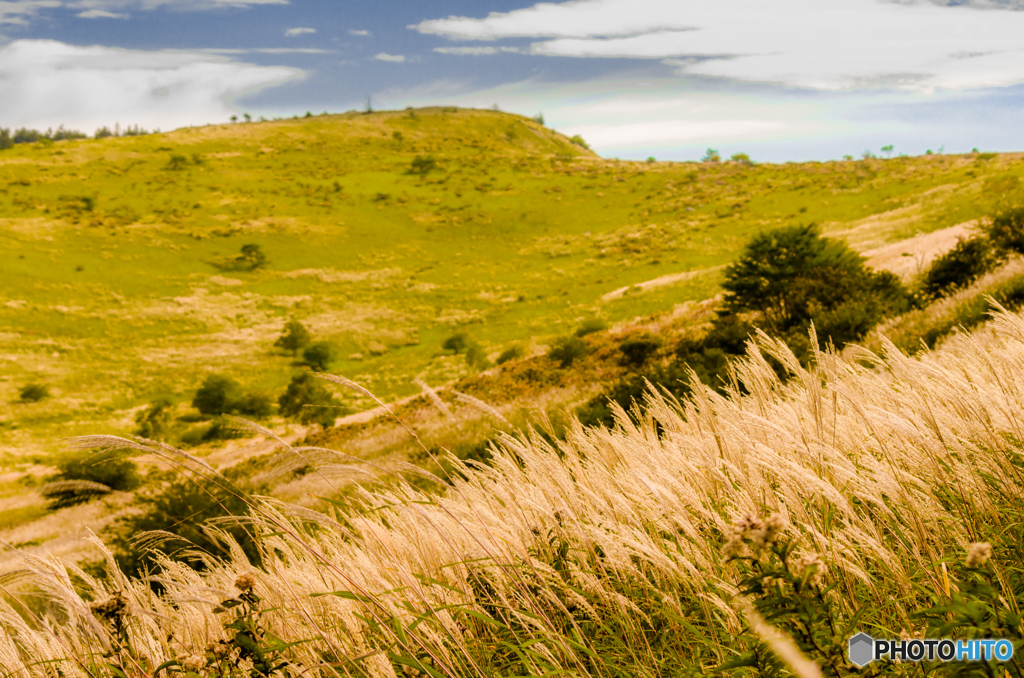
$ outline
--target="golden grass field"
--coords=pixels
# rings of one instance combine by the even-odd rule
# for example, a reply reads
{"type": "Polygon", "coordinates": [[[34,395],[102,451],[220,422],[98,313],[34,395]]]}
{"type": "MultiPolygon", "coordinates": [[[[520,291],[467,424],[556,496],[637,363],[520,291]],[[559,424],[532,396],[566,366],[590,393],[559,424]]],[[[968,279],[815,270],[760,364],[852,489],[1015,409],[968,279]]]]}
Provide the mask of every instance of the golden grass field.
{"type": "MultiPolygon", "coordinates": [[[[460,465],[448,493],[423,493],[397,477],[389,490],[362,493],[326,514],[284,502],[250,497],[246,528],[259,536],[264,564],[255,572],[236,546],[226,560],[210,559],[203,573],[166,561],[158,579],[164,595],[155,596],[148,580],[127,580],[113,570],[105,583],[53,557],[29,556],[2,580],[6,592],[29,585],[48,602],[27,612],[3,603],[0,661],[12,676],[147,675],[171,659],[197,666],[196,675],[240,675],[206,662],[234,641],[218,602],[247,592],[245,576],[254,576],[253,605],[260,625],[295,675],[618,675],[678,675],[730,659],[745,621],[736,594],[740,565],[722,556],[730,525],[741,516],[779,513],[798,553],[817,555],[840,618],[868,606],[859,623],[893,635],[921,631],[910,611],[942,600],[961,572],[964,554],[973,542],[995,542],[994,575],[1008,610],[1017,609],[1019,561],[1007,531],[1019,533],[1024,392],[1024,317],[1004,312],[978,337],[965,336],[949,349],[910,358],[888,344],[880,356],[854,350],[847,356],[823,353],[804,371],[784,346],[763,337],[736,371],[751,393],[720,396],[698,384],[692,401],[672,404],[653,396],[648,418],[638,425],[623,415],[616,430],[575,428],[557,450],[532,436],[507,435],[489,467],[460,465]],[[782,385],[761,352],[785,362],[794,378],[782,385]],[[123,673],[97,673],[105,662],[123,673]]],[[[312,458],[326,482],[360,472],[361,461],[335,451],[280,444],[274,456],[284,464],[292,457],[312,458]]],[[[205,464],[181,452],[96,436],[80,442],[83,447],[127,447],[173,459],[183,473],[218,478],[205,464]]]]}
{"type": "Polygon", "coordinates": [[[724,664],[749,675],[847,675],[839,627],[850,622],[891,637],[935,633],[934,616],[1022,638],[1021,526],[1024,317],[1004,309],[983,327],[995,299],[1017,295],[1024,266],[1016,255],[960,291],[884,322],[857,347],[816,351],[805,368],[783,344],[762,334],[734,366],[735,384],[718,392],[698,383],[683,402],[651,393],[643,413],[618,411],[615,428],[583,428],[571,411],[628,373],[618,347],[631,337],[658,336],[670,342],[701,332],[718,308],[722,272],[753,234],[781,225],[812,222],[909,284],[997,210],[1020,202],[1024,156],[984,154],[776,165],[619,162],[602,158],[526,118],[489,111],[423,109],[177,130],[167,135],[23,145],[0,154],[0,376],[0,676],[111,678],[309,676],[697,676],[724,664]],[[159,397],[187,422],[193,393],[208,374],[226,374],[275,398],[304,366],[272,344],[292,317],[342,353],[322,375],[346,408],[332,426],[300,425],[275,414],[246,426],[243,438],[193,444],[132,439],[137,415],[159,397]],[[116,564],[102,529],[135,514],[177,478],[243,508],[208,525],[219,552],[203,552],[167,531],[138,534],[137,550],[173,542],[192,564],[159,556],[154,577],[126,577],[116,564]],[[47,510],[40,488],[67,452],[67,438],[80,451],[128,450],[142,470],[143,487],[70,508],[47,510]],[[607,327],[585,337],[587,355],[568,368],[549,357],[548,346],[595,318],[607,327]],[[442,350],[444,340],[464,332],[491,361],[513,346],[522,356],[497,366],[442,350]],[[251,242],[267,254],[267,264],[250,270],[230,263],[251,242]],[[49,385],[50,397],[26,403],[17,394],[28,382],[49,385]],[[494,441],[487,464],[459,458],[486,439],[494,441]],[[410,168],[427,155],[437,166],[421,175],[410,168]]]}

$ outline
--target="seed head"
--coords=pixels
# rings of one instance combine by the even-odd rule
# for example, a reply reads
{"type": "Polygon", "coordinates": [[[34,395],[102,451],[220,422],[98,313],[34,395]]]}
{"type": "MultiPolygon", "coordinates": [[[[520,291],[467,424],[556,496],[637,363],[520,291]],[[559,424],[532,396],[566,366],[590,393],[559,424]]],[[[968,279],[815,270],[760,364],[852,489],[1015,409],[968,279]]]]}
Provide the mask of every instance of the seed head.
{"type": "Polygon", "coordinates": [[[966,563],[967,568],[977,568],[984,567],[990,560],[992,553],[992,548],[990,543],[972,543],[969,548],[966,563]]]}
{"type": "Polygon", "coordinates": [[[226,659],[231,655],[233,648],[231,644],[225,641],[215,641],[208,644],[205,649],[211,655],[218,661],[226,659]]]}
{"type": "Polygon", "coordinates": [[[826,565],[817,554],[804,554],[796,559],[792,564],[792,570],[795,575],[805,579],[808,583],[814,586],[820,586],[826,569],[826,565]],[[814,567],[812,572],[808,573],[808,569],[814,567]]]}
{"type": "Polygon", "coordinates": [[[183,668],[188,671],[198,672],[204,668],[206,663],[204,659],[195,655],[187,657],[180,662],[182,667],[183,668]]]}
{"type": "Polygon", "coordinates": [[[96,602],[89,606],[94,615],[116,627],[120,627],[123,620],[127,614],[128,606],[128,600],[123,596],[122,592],[118,591],[101,601],[96,602]]]}
{"type": "Polygon", "coordinates": [[[244,593],[251,592],[255,586],[256,582],[253,573],[247,573],[238,576],[236,579],[234,584],[236,588],[244,593]]]}
{"type": "Polygon", "coordinates": [[[776,544],[781,536],[789,527],[784,517],[778,513],[774,513],[763,521],[759,540],[755,538],[755,542],[760,540],[760,545],[770,548],[776,544]]]}

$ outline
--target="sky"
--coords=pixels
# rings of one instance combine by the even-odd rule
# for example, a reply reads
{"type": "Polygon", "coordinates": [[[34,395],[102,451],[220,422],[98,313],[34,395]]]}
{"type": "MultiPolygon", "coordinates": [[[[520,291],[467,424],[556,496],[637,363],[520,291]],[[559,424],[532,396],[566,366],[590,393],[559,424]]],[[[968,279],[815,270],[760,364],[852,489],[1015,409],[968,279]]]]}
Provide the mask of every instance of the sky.
{"type": "Polygon", "coordinates": [[[580,0],[541,3],[511,0],[0,0],[0,127],[71,128],[90,133],[102,126],[131,125],[168,130],[184,126],[227,122],[232,115],[274,118],[312,113],[444,105],[499,109],[530,116],[542,113],[547,125],[569,135],[579,134],[604,157],[698,160],[711,147],[726,157],[739,151],[766,162],[829,160],[894,146],[894,153],[1024,151],[1024,0],[580,0]]]}

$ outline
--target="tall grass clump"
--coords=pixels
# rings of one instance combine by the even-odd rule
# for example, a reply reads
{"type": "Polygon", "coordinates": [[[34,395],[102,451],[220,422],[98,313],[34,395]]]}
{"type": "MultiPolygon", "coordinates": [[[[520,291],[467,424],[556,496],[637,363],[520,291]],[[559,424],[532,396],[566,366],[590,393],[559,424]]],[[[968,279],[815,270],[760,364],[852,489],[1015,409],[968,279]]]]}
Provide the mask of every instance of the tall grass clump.
{"type": "MultiPolygon", "coordinates": [[[[967,613],[979,633],[998,629],[1020,645],[1020,628],[1011,623],[1024,601],[1019,548],[1024,531],[1019,498],[1024,492],[1024,317],[1000,310],[986,340],[964,341],[956,352],[927,352],[912,359],[887,342],[877,351],[821,352],[811,332],[812,359],[804,365],[784,343],[760,334],[734,366],[734,383],[716,392],[693,378],[690,398],[677,402],[649,393],[642,416],[617,410],[614,428],[572,426],[563,442],[553,443],[534,430],[500,437],[486,465],[449,458],[440,466],[455,469],[443,494],[428,494],[394,472],[329,449],[281,445],[275,463],[282,469],[308,466],[328,483],[370,473],[379,482],[326,500],[324,512],[242,493],[201,460],[163,444],[98,436],[80,441],[78,447],[118,449],[160,457],[222,492],[238,492],[250,513],[220,519],[205,531],[218,550],[181,545],[188,558],[158,552],[149,577],[127,578],[107,558],[108,575],[100,579],[55,558],[22,554],[22,569],[2,576],[0,663],[10,676],[259,676],[686,676],[733,670],[759,675],[848,675],[840,646],[851,629],[880,637],[937,633],[967,613]],[[260,552],[256,567],[231,532],[243,531],[260,552]],[[45,601],[31,606],[19,589],[45,601]],[[789,372],[783,382],[769,358],[789,372]]],[[[137,537],[137,548],[153,548],[168,536],[159,532],[137,537]]],[[[1022,675],[1020,659],[990,675],[1022,675]]],[[[326,381],[361,389],[343,378],[322,374],[326,381]]]]}

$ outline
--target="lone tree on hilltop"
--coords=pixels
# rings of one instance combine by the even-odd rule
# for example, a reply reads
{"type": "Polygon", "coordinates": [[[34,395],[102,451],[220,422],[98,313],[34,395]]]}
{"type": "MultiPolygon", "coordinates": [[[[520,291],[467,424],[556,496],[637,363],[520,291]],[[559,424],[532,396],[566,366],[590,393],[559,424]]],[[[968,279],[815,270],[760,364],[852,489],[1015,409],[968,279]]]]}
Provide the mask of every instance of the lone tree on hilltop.
{"type": "Polygon", "coordinates": [[[274,346],[290,352],[295,355],[311,342],[311,336],[307,329],[297,320],[293,318],[288,322],[285,325],[281,335],[274,344],[274,346]]]}

